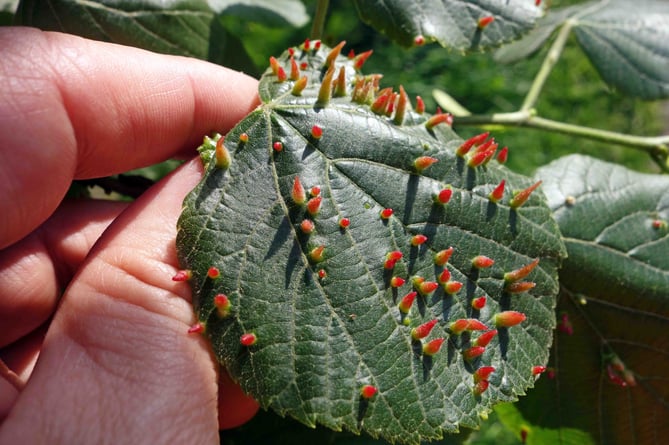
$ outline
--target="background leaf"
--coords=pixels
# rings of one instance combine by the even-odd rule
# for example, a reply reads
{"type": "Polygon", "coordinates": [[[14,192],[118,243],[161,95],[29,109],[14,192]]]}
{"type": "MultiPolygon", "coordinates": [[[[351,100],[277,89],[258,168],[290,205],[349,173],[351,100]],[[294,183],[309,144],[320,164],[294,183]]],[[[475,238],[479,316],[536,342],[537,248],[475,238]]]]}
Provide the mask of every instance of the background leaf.
{"type": "Polygon", "coordinates": [[[558,330],[550,363],[555,369],[555,379],[542,378],[533,392],[518,404],[528,420],[543,426],[579,428],[592,432],[599,444],[657,444],[669,431],[669,425],[665,420],[669,412],[669,338],[666,334],[669,324],[669,232],[665,223],[669,218],[669,177],[637,173],[618,166],[583,156],[573,155],[559,160],[539,170],[537,176],[544,180],[546,194],[563,233],[569,256],[560,272],[561,292],[558,308],[558,330]],[[568,321],[572,325],[573,335],[569,335],[568,321]],[[622,365],[614,362],[616,356],[622,365]]]}
{"type": "Polygon", "coordinates": [[[36,0],[21,1],[17,15],[21,24],[38,27],[42,29],[66,32],[89,38],[143,48],[162,53],[183,55],[206,59],[209,45],[209,28],[214,15],[204,0],[165,0],[142,0],[129,2],[116,0],[89,1],[75,0],[53,0],[48,2],[36,0]]]}
{"type": "Polygon", "coordinates": [[[361,19],[404,46],[414,45],[414,37],[421,35],[428,41],[436,40],[443,46],[463,51],[478,50],[499,46],[503,43],[516,39],[531,29],[541,14],[541,8],[535,6],[534,2],[522,0],[387,0],[369,1],[365,0],[355,0],[361,19]],[[478,19],[488,16],[494,17],[494,21],[484,29],[478,29],[478,19]]]}
{"type": "MultiPolygon", "coordinates": [[[[422,438],[439,438],[443,431],[454,432],[461,426],[474,427],[495,402],[513,400],[535,382],[530,368],[546,361],[552,337],[554,296],[557,291],[556,267],[564,251],[555,225],[539,191],[518,212],[507,207],[510,190],[528,187],[533,182],[492,163],[472,169],[452,151],[462,142],[445,123],[428,130],[424,124],[429,116],[408,111],[398,126],[396,114],[370,111],[378,77],[357,74],[353,61],[340,56],[335,63],[346,75],[346,94],[317,105],[326,51],[301,48],[290,49],[310,83],[300,96],[291,93],[294,81],[281,81],[268,69],[258,86],[263,103],[225,137],[225,146],[233,160],[228,170],[217,168],[212,158],[217,139],[206,139],[201,151],[207,162],[207,175],[186,200],[176,243],[182,265],[193,270],[194,305],[218,356],[234,378],[264,406],[313,426],[319,423],[336,430],[364,431],[393,441],[416,443],[422,438]],[[461,354],[479,334],[450,335],[448,327],[455,319],[475,317],[490,327],[499,310],[519,310],[529,317],[523,324],[501,330],[479,359],[466,363],[461,354]],[[418,275],[432,282],[442,269],[433,263],[433,253],[453,245],[456,249],[447,267],[464,288],[452,297],[441,288],[417,299],[407,318],[397,309],[398,300],[412,289],[410,277],[418,275]],[[296,176],[307,189],[319,185],[322,207],[313,219],[316,231],[308,235],[299,228],[308,213],[290,197],[296,176]],[[538,285],[530,291],[512,296],[503,290],[503,273],[530,263],[534,257],[542,259],[529,278],[538,285]],[[439,321],[427,339],[446,338],[443,350],[431,357],[422,354],[420,341],[410,339],[411,328],[434,318],[439,321]],[[489,389],[480,396],[473,394],[473,372],[484,364],[495,366],[489,389]],[[487,196],[503,177],[507,180],[508,193],[498,205],[490,203],[487,196]],[[213,296],[226,293],[233,305],[228,316],[220,317],[213,296]],[[481,253],[494,258],[494,267],[479,271],[472,268],[472,257],[481,253]],[[434,203],[433,194],[450,184],[454,195],[446,206],[434,203]],[[439,161],[419,174],[412,163],[418,156],[433,156],[439,161]],[[404,255],[392,271],[383,267],[386,254],[399,249],[404,255]],[[376,386],[380,391],[371,401],[360,398],[360,388],[367,384],[376,386]],[[259,340],[250,348],[240,345],[241,334],[253,331],[259,340]],[[489,303],[479,312],[471,307],[472,298],[486,294],[489,303]],[[325,245],[323,261],[309,260],[312,248],[325,245]],[[409,243],[415,234],[427,234],[428,242],[416,248],[409,243]],[[398,290],[388,285],[392,274],[408,279],[398,290]],[[372,93],[352,101],[353,84],[372,93]],[[206,276],[211,265],[223,272],[215,281],[206,276]],[[385,221],[378,216],[383,208],[394,208],[394,215],[385,221]],[[314,124],[323,128],[323,138],[316,139],[310,134],[314,124]],[[350,226],[343,231],[337,222],[343,217],[350,218],[350,226]],[[275,142],[283,143],[281,152],[273,149],[275,142]],[[239,142],[243,132],[249,142],[239,142]]],[[[290,73],[288,51],[278,61],[290,73]]]]}
{"type": "Polygon", "coordinates": [[[548,10],[546,14],[538,20],[536,27],[520,39],[503,46],[494,53],[495,60],[501,63],[514,63],[532,55],[542,47],[558,27],[564,25],[564,22],[581,11],[591,6],[591,3],[585,3],[563,8],[555,8],[548,10]]]}
{"type": "Polygon", "coordinates": [[[574,30],[580,44],[606,83],[627,94],[647,99],[669,98],[669,72],[666,68],[669,63],[669,3],[662,0],[639,0],[631,2],[627,0],[601,1],[579,17],[574,30]]]}
{"type": "Polygon", "coordinates": [[[669,3],[662,0],[601,0],[550,11],[539,23],[539,27],[519,41],[499,50],[496,55],[496,60],[503,62],[514,62],[532,54],[542,46],[557,27],[570,26],[582,48],[604,81],[610,86],[626,94],[644,99],[657,99],[669,97],[669,50],[669,3]]]}
{"type": "Polygon", "coordinates": [[[514,431],[523,444],[528,445],[538,445],[542,444],[549,445],[553,444],[574,445],[595,445],[595,443],[590,435],[584,431],[568,428],[544,428],[540,425],[533,425],[525,419],[517,408],[515,404],[506,403],[495,406],[495,412],[502,423],[508,428],[514,431]]]}
{"type": "Polygon", "coordinates": [[[239,37],[229,32],[223,19],[227,15],[241,15],[246,21],[252,17],[275,25],[302,23],[308,18],[305,14],[303,5],[298,1],[284,0],[278,3],[258,0],[239,1],[171,0],[162,1],[156,0],[123,1],[115,0],[86,1],[82,0],[52,0],[48,2],[37,0],[24,0],[20,4],[16,19],[19,24],[33,26],[46,30],[66,32],[93,39],[142,48],[155,52],[193,57],[206,60],[256,75],[256,69],[239,37]]]}
{"type": "Polygon", "coordinates": [[[18,0],[0,0],[0,26],[5,26],[10,25],[13,21],[14,15],[18,5],[18,0]]]}
{"type": "Polygon", "coordinates": [[[215,12],[223,14],[235,16],[245,21],[261,23],[276,26],[284,26],[289,25],[295,27],[300,27],[306,25],[309,20],[309,16],[303,3],[298,0],[207,0],[208,3],[215,12]]]}

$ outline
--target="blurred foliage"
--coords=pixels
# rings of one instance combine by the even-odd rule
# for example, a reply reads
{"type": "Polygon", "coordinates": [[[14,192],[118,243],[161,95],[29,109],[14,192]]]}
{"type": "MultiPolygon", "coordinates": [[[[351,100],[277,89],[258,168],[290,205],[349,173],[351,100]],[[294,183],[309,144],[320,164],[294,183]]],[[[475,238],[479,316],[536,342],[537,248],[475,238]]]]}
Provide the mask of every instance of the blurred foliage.
{"type": "Polygon", "coordinates": [[[18,0],[0,0],[0,26],[7,26],[12,24],[14,13],[18,4],[18,0]]]}

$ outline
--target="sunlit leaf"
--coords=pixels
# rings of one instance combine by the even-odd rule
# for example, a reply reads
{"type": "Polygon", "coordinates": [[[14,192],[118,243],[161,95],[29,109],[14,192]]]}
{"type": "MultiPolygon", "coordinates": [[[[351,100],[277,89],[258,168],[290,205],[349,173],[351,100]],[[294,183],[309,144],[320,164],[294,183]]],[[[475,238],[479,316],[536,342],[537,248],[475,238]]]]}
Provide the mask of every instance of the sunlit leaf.
{"type": "Polygon", "coordinates": [[[669,3],[662,0],[602,0],[577,5],[559,10],[550,11],[535,30],[518,42],[500,50],[497,54],[497,60],[504,62],[513,62],[532,54],[543,45],[557,27],[564,26],[570,27],[584,51],[605,82],[612,87],[626,94],[646,99],[656,99],[669,97],[669,11],[669,3]]]}
{"type": "Polygon", "coordinates": [[[206,59],[209,45],[209,29],[213,14],[204,0],[177,1],[143,0],[128,2],[116,0],[89,1],[79,0],[54,0],[47,2],[35,0],[21,1],[18,13],[21,24],[38,27],[42,29],[66,32],[97,40],[106,41],[143,48],[162,53],[185,55],[206,59]]]}
{"type": "Polygon", "coordinates": [[[669,3],[663,0],[612,0],[600,2],[578,17],[574,32],[580,44],[601,76],[608,84],[625,93],[646,99],[664,98],[669,96],[669,21],[669,3]]]}
{"type": "Polygon", "coordinates": [[[238,17],[243,20],[262,23],[275,26],[284,26],[288,25],[296,27],[304,26],[308,22],[309,18],[304,5],[300,0],[207,0],[207,2],[215,12],[227,15],[232,15],[238,17]]]}
{"type": "Polygon", "coordinates": [[[426,42],[436,41],[443,46],[463,51],[487,49],[518,38],[532,28],[543,11],[531,1],[523,0],[382,0],[374,1],[355,0],[361,19],[405,46],[416,45],[415,37],[422,36],[426,42]],[[479,20],[492,17],[493,21],[484,27],[479,25],[479,20]]]}
{"type": "Polygon", "coordinates": [[[563,25],[565,21],[583,10],[590,5],[585,3],[557,9],[551,9],[541,18],[537,21],[537,27],[524,36],[519,40],[508,44],[495,51],[494,59],[502,63],[514,63],[530,56],[540,49],[546,42],[557,28],[563,25]]]}
{"type": "MultiPolygon", "coordinates": [[[[438,438],[463,426],[474,427],[495,402],[513,400],[534,383],[531,367],[546,362],[554,324],[554,298],[557,291],[556,268],[563,253],[562,241],[539,190],[519,210],[510,209],[511,191],[530,187],[532,180],[509,172],[492,160],[479,167],[468,167],[472,155],[457,157],[454,151],[462,142],[445,122],[428,128],[429,115],[414,113],[408,103],[404,116],[375,105],[378,77],[363,77],[355,67],[357,60],[336,58],[335,79],[343,72],[346,80],[331,92],[322,89],[327,49],[291,48],[301,75],[309,79],[306,89],[296,94],[288,51],[279,59],[275,68],[285,81],[268,69],[259,84],[262,105],[230,131],[216,156],[217,138],[207,138],[201,150],[206,163],[206,177],[187,198],[179,224],[177,244],[181,265],[193,271],[194,306],[217,355],[237,381],[264,405],[309,425],[321,424],[336,430],[344,429],[405,443],[438,438]],[[452,333],[449,325],[457,319],[474,318],[493,329],[495,314],[505,310],[520,311],[528,316],[524,323],[500,330],[481,356],[468,362],[462,358],[480,332],[452,333]],[[451,246],[455,249],[446,267],[463,288],[449,296],[441,284],[417,297],[407,316],[398,309],[399,300],[414,289],[413,276],[434,283],[444,268],[433,261],[434,254],[451,246]],[[536,257],[541,261],[526,279],[537,287],[513,295],[505,290],[504,273],[531,263],[536,257]],[[476,396],[473,373],[483,364],[496,367],[486,391],[476,396]],[[411,329],[434,319],[437,323],[425,339],[412,339],[411,329]],[[440,351],[431,356],[424,354],[421,346],[440,337],[447,340],[440,351]],[[496,205],[487,197],[503,178],[508,190],[496,205]],[[495,259],[491,267],[477,270],[471,261],[480,254],[495,259]],[[449,187],[453,194],[446,205],[435,201],[435,195],[449,187]],[[232,306],[222,312],[216,305],[217,294],[225,294],[232,306]],[[239,342],[244,333],[254,333],[257,342],[247,347],[239,342]],[[487,296],[483,310],[473,310],[471,299],[487,296]],[[364,385],[371,385],[379,391],[367,399],[360,395],[364,385]],[[388,252],[401,252],[402,257],[387,268],[388,252]],[[317,213],[314,205],[302,202],[316,195],[322,199],[317,213]],[[390,286],[393,275],[407,280],[398,289],[390,286]],[[217,267],[222,277],[213,280],[207,274],[210,267],[217,267]],[[411,245],[415,235],[427,235],[423,244],[411,245]],[[312,220],[314,232],[303,229],[302,222],[312,220]],[[302,185],[294,190],[297,177],[302,185]]],[[[399,99],[393,98],[394,109],[401,108],[399,99]]]]}
{"type": "Polygon", "coordinates": [[[17,15],[20,24],[33,26],[46,30],[52,30],[70,33],[97,40],[138,47],[157,52],[194,57],[211,61],[228,67],[253,73],[255,68],[239,38],[230,34],[215,17],[215,13],[205,0],[176,1],[142,0],[129,2],[116,0],[87,1],[81,0],[54,0],[47,2],[32,0],[26,0],[21,2],[17,15]]]}

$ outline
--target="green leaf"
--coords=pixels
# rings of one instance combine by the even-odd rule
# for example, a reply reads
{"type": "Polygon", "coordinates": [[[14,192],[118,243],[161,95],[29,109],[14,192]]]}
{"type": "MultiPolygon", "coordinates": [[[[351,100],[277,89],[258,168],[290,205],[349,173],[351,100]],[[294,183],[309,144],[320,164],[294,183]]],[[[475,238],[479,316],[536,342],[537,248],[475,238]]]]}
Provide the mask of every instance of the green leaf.
{"type": "Polygon", "coordinates": [[[532,28],[542,12],[532,1],[521,0],[388,0],[378,1],[356,0],[355,2],[362,20],[405,46],[412,46],[417,36],[423,36],[426,41],[436,41],[443,46],[463,51],[480,50],[495,47],[518,38],[532,28]],[[478,28],[479,18],[493,16],[494,21],[483,29],[478,28]]]}
{"type": "Polygon", "coordinates": [[[590,435],[583,431],[569,428],[559,428],[555,429],[545,428],[529,423],[522,415],[515,404],[508,403],[500,404],[495,407],[495,412],[502,423],[508,428],[516,433],[518,438],[525,444],[530,445],[552,445],[556,444],[573,445],[595,445],[595,443],[590,435]]]}
{"type": "Polygon", "coordinates": [[[18,5],[18,0],[0,0],[0,26],[7,26],[11,25],[14,19],[14,15],[18,5]]]}
{"type": "Polygon", "coordinates": [[[145,0],[128,2],[115,0],[89,1],[79,0],[54,0],[47,2],[32,0],[23,0],[17,14],[20,24],[34,26],[42,29],[66,32],[97,40],[138,47],[157,52],[194,57],[211,61],[231,68],[253,73],[255,68],[240,40],[225,29],[204,0],[170,1],[145,0]]]}
{"type": "Polygon", "coordinates": [[[574,32],[581,46],[605,82],[625,93],[645,99],[656,99],[669,97],[669,72],[666,68],[669,64],[669,5],[665,0],[612,0],[602,1],[577,17],[577,23],[574,32]]]}
{"type": "Polygon", "coordinates": [[[131,1],[109,0],[96,1],[74,0],[52,0],[48,2],[36,0],[23,0],[20,5],[18,13],[21,24],[38,27],[42,29],[66,32],[97,40],[112,42],[131,46],[135,46],[161,53],[183,55],[206,59],[209,45],[209,29],[213,14],[204,0],[149,0],[131,1]]]}
{"type": "MultiPolygon", "coordinates": [[[[405,443],[438,438],[444,433],[478,425],[480,417],[499,401],[511,401],[534,384],[531,366],[546,362],[554,324],[554,299],[557,292],[556,268],[564,252],[557,228],[539,190],[518,210],[509,209],[510,190],[526,188],[533,182],[491,162],[478,168],[467,167],[467,160],[453,153],[462,142],[446,123],[426,129],[427,115],[407,110],[404,118],[384,109],[370,110],[379,77],[358,74],[351,59],[337,57],[335,74],[345,73],[345,94],[334,98],[321,90],[327,49],[291,48],[309,83],[300,95],[293,94],[294,80],[279,81],[269,68],[258,86],[263,104],[227,134],[223,145],[231,158],[229,168],[217,168],[216,139],[206,138],[201,151],[206,164],[206,177],[187,197],[179,224],[177,247],[182,267],[191,269],[195,311],[213,345],[214,353],[246,391],[281,415],[289,415],[310,426],[318,424],[405,443]],[[520,325],[501,329],[482,356],[468,364],[461,355],[480,333],[451,334],[448,326],[456,319],[477,318],[491,328],[495,314],[504,309],[524,312],[528,319],[520,325]],[[434,253],[452,246],[456,249],[446,267],[464,287],[451,297],[441,288],[417,298],[407,317],[397,309],[400,298],[412,291],[412,275],[434,282],[443,269],[433,262],[434,253]],[[531,291],[513,295],[504,291],[503,273],[530,263],[535,257],[541,260],[528,279],[537,283],[531,291]],[[296,176],[307,191],[318,185],[322,201],[320,211],[312,217],[291,195],[296,176]],[[473,393],[473,372],[483,365],[496,366],[488,390],[478,397],[473,393]],[[425,341],[412,340],[411,329],[435,318],[438,322],[425,341]],[[431,357],[422,353],[422,342],[445,337],[443,349],[431,357]],[[508,191],[498,205],[488,201],[488,194],[504,178],[508,191]],[[472,258],[482,253],[496,260],[492,267],[477,271],[472,266],[472,258]],[[447,205],[434,203],[433,195],[449,185],[454,193],[447,205]],[[419,173],[414,166],[415,158],[431,155],[439,161],[419,173]],[[386,255],[393,250],[404,254],[391,270],[384,267],[386,255]],[[214,295],[225,294],[232,304],[227,311],[216,309],[214,295]],[[471,300],[484,294],[489,299],[481,312],[473,310],[471,300]],[[369,400],[360,397],[363,385],[374,385],[379,392],[369,400]],[[253,332],[258,340],[251,347],[240,345],[241,334],[253,332]],[[306,235],[300,228],[305,219],[314,220],[315,232],[306,235]],[[427,242],[415,248],[410,242],[415,234],[426,234],[427,242]],[[390,288],[392,275],[408,280],[399,288],[390,288]],[[222,271],[219,279],[208,278],[207,270],[213,266],[222,271]],[[322,262],[310,256],[317,247],[324,246],[322,262]],[[381,219],[380,212],[387,207],[395,211],[388,220],[381,219]],[[321,139],[311,135],[314,124],[324,130],[321,139]],[[343,230],[338,223],[345,216],[351,225],[343,230]],[[282,151],[274,150],[275,142],[282,142],[282,151]],[[239,140],[245,132],[248,142],[239,140]]],[[[290,74],[289,52],[279,57],[280,66],[290,74]]]]}
{"type": "Polygon", "coordinates": [[[218,13],[235,16],[246,21],[258,22],[274,26],[284,26],[289,25],[295,27],[300,27],[306,25],[309,20],[304,4],[298,0],[206,0],[212,9],[218,13]]]}
{"type": "Polygon", "coordinates": [[[501,62],[514,62],[532,54],[542,46],[557,27],[570,26],[584,51],[605,82],[610,86],[626,94],[646,99],[657,99],[669,97],[669,50],[669,3],[662,0],[602,0],[577,5],[549,12],[536,29],[519,41],[499,50],[496,55],[496,59],[501,62]]]}
{"type": "Polygon", "coordinates": [[[555,370],[555,379],[542,378],[534,391],[520,402],[519,407],[528,419],[543,426],[576,428],[588,431],[602,444],[654,444],[669,433],[669,425],[663,421],[669,413],[669,345],[666,333],[669,326],[669,233],[665,222],[669,219],[669,177],[637,173],[616,165],[583,156],[574,155],[556,161],[538,171],[537,176],[543,179],[546,194],[562,231],[569,255],[560,272],[561,293],[558,309],[559,327],[550,363],[555,370]]]}
{"type": "Polygon", "coordinates": [[[537,27],[517,41],[508,44],[495,51],[494,56],[495,60],[501,63],[515,63],[532,55],[542,47],[558,27],[563,26],[566,21],[579,12],[591,6],[591,3],[584,3],[562,8],[551,9],[541,18],[537,21],[537,27]]]}

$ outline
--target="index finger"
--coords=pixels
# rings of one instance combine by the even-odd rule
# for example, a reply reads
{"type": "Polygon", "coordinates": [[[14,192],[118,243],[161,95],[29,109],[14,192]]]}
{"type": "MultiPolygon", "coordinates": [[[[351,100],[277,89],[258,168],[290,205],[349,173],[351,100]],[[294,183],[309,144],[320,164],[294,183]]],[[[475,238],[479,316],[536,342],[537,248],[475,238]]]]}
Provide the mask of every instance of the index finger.
{"type": "Polygon", "coordinates": [[[257,81],[243,74],[201,61],[181,57],[160,55],[133,48],[88,40],[64,34],[43,32],[27,28],[1,28],[0,33],[0,145],[3,149],[0,165],[0,210],[5,216],[0,228],[0,249],[25,236],[52,213],[64,196],[72,180],[109,175],[159,162],[195,146],[203,135],[215,130],[226,131],[257,105],[257,81]]]}

